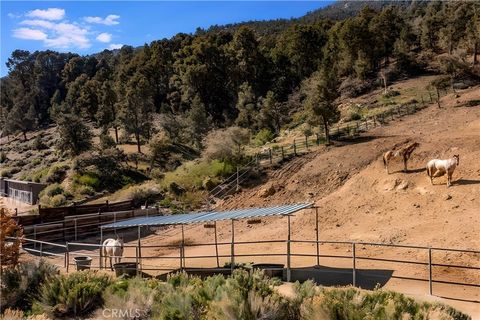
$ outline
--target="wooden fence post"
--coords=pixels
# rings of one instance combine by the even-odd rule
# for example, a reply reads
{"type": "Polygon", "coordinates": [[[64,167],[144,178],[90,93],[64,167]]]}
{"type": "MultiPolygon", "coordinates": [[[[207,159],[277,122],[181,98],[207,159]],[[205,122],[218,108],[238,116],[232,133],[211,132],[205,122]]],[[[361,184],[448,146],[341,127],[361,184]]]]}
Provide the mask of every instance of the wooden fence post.
{"type": "Polygon", "coordinates": [[[273,149],[269,148],[269,161],[271,165],[273,161],[272,156],[272,150],[273,149]]]}
{"type": "Polygon", "coordinates": [[[282,160],[286,159],[285,158],[284,148],[282,145],[281,148],[282,160]]]}
{"type": "Polygon", "coordinates": [[[296,139],[294,139],[293,148],[294,146],[294,155],[297,156],[296,145],[296,139]]]}
{"type": "Polygon", "coordinates": [[[307,151],[308,151],[308,138],[305,134],[305,143],[307,151]]]}

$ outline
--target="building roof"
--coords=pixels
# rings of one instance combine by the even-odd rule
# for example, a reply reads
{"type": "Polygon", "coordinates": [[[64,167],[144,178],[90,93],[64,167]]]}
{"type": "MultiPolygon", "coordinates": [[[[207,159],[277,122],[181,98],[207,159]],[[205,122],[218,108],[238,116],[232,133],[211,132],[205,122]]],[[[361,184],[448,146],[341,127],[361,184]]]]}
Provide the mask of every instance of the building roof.
{"type": "Polygon", "coordinates": [[[120,228],[144,226],[180,225],[185,224],[204,223],[225,220],[236,220],[252,218],[257,218],[269,216],[282,216],[289,215],[306,208],[310,208],[314,205],[310,203],[301,203],[299,204],[293,204],[270,207],[262,208],[250,208],[230,211],[206,212],[179,214],[163,216],[143,217],[134,218],[101,226],[101,228],[120,228]]]}
{"type": "Polygon", "coordinates": [[[35,185],[46,186],[46,184],[40,183],[29,181],[18,180],[12,179],[0,178],[0,180],[2,180],[10,182],[24,184],[35,185]]]}

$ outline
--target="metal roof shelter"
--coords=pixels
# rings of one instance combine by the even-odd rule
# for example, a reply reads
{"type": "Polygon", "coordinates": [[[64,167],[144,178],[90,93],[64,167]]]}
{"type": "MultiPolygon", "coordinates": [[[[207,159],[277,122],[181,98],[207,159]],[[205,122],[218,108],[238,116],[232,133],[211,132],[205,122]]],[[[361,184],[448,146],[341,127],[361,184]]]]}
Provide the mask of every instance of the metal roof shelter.
{"type": "MultiPolygon", "coordinates": [[[[271,207],[259,208],[251,208],[228,211],[191,213],[162,216],[144,217],[134,218],[101,226],[100,232],[101,238],[101,243],[103,243],[103,233],[104,229],[114,229],[138,227],[138,245],[137,258],[141,256],[141,228],[145,226],[157,226],[180,225],[182,229],[181,233],[182,237],[181,263],[182,269],[185,265],[184,243],[185,239],[184,232],[184,225],[191,224],[209,223],[213,222],[215,233],[215,242],[217,266],[219,268],[219,260],[216,222],[219,221],[231,220],[231,269],[233,273],[235,262],[235,238],[234,223],[236,220],[274,216],[286,216],[288,220],[287,247],[287,281],[290,281],[291,274],[290,259],[290,244],[291,230],[290,215],[304,209],[315,208],[312,203],[301,203],[297,204],[291,204],[271,207]]],[[[318,260],[319,250],[318,241],[319,237],[318,220],[318,210],[315,210],[316,214],[317,262],[318,260]]]]}
{"type": "Polygon", "coordinates": [[[143,217],[135,218],[101,226],[101,228],[121,228],[145,226],[179,225],[188,224],[211,222],[226,220],[236,220],[252,218],[258,218],[270,216],[283,216],[292,214],[303,209],[312,207],[312,204],[308,203],[302,203],[300,204],[295,204],[261,208],[252,208],[228,211],[191,213],[163,216],[143,217]]]}

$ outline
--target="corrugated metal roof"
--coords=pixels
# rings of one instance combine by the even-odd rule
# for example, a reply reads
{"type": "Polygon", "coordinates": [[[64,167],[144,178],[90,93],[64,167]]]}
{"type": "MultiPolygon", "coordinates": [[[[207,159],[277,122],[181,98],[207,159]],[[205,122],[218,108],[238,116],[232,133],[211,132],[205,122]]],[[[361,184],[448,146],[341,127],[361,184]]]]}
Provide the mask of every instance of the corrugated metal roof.
{"type": "Polygon", "coordinates": [[[192,224],[234,219],[235,220],[260,217],[292,214],[300,210],[307,208],[312,207],[312,203],[302,203],[298,204],[293,204],[262,208],[252,208],[229,211],[189,213],[164,216],[142,217],[134,218],[101,226],[101,228],[118,228],[144,226],[177,225],[180,224],[192,224]]]}

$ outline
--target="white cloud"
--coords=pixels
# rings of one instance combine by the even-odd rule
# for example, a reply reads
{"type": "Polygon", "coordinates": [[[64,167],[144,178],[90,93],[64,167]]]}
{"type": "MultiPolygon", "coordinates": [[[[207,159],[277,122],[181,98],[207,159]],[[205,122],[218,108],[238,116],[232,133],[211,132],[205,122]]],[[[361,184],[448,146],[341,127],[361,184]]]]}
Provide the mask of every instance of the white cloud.
{"type": "MultiPolygon", "coordinates": [[[[111,33],[105,32],[101,33],[92,26],[85,23],[85,21],[96,24],[111,25],[118,25],[120,16],[111,14],[105,17],[85,17],[80,21],[69,21],[65,19],[65,10],[58,8],[50,8],[48,9],[36,9],[20,15],[12,14],[8,16],[14,18],[27,17],[17,23],[17,27],[12,30],[12,36],[20,39],[41,41],[45,47],[56,49],[85,49],[92,46],[92,41],[96,40],[107,45],[111,42],[113,37],[111,33]]],[[[111,49],[121,48],[123,44],[110,44],[111,49]]]]}
{"type": "Polygon", "coordinates": [[[58,22],[60,23],[36,19],[38,20],[24,20],[19,24],[37,27],[38,29],[21,28],[14,31],[14,36],[18,38],[23,37],[22,39],[43,40],[46,47],[60,48],[64,49],[71,48],[87,48],[91,46],[88,36],[88,30],[75,24],[64,22],[58,22]],[[33,34],[33,36],[37,35],[37,39],[27,38],[28,34],[33,34]],[[23,30],[30,30],[30,32],[22,31],[23,30]],[[32,30],[36,32],[34,35],[32,30]]]}
{"type": "Polygon", "coordinates": [[[33,29],[27,28],[21,28],[13,30],[13,37],[21,39],[30,40],[46,40],[47,38],[47,34],[40,30],[33,29]]]}
{"type": "Polygon", "coordinates": [[[89,31],[74,24],[68,23],[60,23],[55,25],[53,35],[47,39],[46,38],[45,44],[50,47],[63,48],[75,47],[82,48],[87,48],[91,46],[90,41],[87,36],[89,31]]]}
{"type": "Polygon", "coordinates": [[[20,23],[20,24],[25,25],[40,27],[48,29],[54,29],[55,24],[49,21],[41,20],[25,20],[20,23]]]}
{"type": "Polygon", "coordinates": [[[123,45],[124,44],[110,44],[110,46],[108,48],[111,50],[117,49],[121,49],[123,45]]]}
{"type": "Polygon", "coordinates": [[[33,10],[27,13],[26,16],[33,18],[38,18],[48,20],[59,20],[63,19],[65,15],[65,11],[64,9],[56,8],[49,8],[45,10],[37,9],[33,10]]]}
{"type": "Polygon", "coordinates": [[[100,34],[95,38],[99,41],[105,43],[107,43],[111,41],[112,35],[108,33],[102,33],[100,34]]]}
{"type": "Polygon", "coordinates": [[[84,20],[89,23],[103,24],[106,25],[110,26],[111,25],[118,25],[120,21],[116,21],[121,17],[119,15],[115,15],[111,14],[104,18],[103,18],[96,16],[92,16],[84,17],[84,20]]]}

